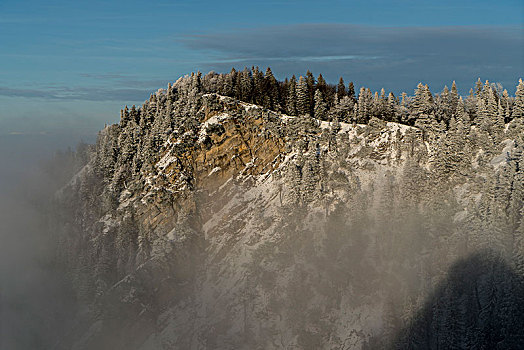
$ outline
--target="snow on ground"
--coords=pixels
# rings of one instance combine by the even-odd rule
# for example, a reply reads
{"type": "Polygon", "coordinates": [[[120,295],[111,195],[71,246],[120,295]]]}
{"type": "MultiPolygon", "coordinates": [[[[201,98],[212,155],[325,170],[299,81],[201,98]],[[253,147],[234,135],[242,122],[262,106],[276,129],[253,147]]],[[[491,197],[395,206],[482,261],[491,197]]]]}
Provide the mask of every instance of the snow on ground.
{"type": "Polygon", "coordinates": [[[160,170],[164,170],[165,169],[171,164],[176,161],[177,158],[170,153],[171,152],[166,152],[162,158],[156,163],[156,167],[160,170]]]}
{"type": "Polygon", "coordinates": [[[207,135],[207,130],[211,125],[218,124],[231,116],[227,113],[220,113],[222,114],[215,115],[211,117],[201,124],[199,133],[199,137],[197,143],[201,143],[206,139],[207,135]]]}
{"type": "Polygon", "coordinates": [[[512,153],[514,149],[515,144],[513,140],[507,139],[502,142],[502,143],[506,145],[504,147],[500,154],[494,157],[493,158],[490,163],[495,169],[497,169],[502,166],[506,164],[507,160],[512,153]]]}
{"type": "Polygon", "coordinates": [[[398,130],[403,135],[410,129],[416,129],[416,128],[406,125],[394,122],[387,122],[387,126],[392,132],[396,132],[398,130]]]}
{"type": "Polygon", "coordinates": [[[216,173],[221,171],[222,170],[221,167],[216,167],[212,169],[208,175],[209,176],[210,176],[216,173]]]}

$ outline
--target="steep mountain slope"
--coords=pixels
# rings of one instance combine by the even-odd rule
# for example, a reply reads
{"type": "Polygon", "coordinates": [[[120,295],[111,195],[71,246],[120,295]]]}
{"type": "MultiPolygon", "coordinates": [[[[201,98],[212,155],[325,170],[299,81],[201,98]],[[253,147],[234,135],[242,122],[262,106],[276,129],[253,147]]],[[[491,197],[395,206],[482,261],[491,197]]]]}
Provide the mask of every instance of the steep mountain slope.
{"type": "MultiPolygon", "coordinates": [[[[523,244],[522,196],[523,176],[522,136],[509,126],[494,139],[480,127],[453,118],[449,125],[439,131],[371,118],[367,124],[322,121],[308,116],[289,116],[218,94],[199,92],[191,76],[152,96],[140,109],[123,110],[121,122],[103,129],[88,164],[56,195],[57,231],[62,259],[69,265],[81,308],[69,336],[60,342],[64,348],[214,349],[359,348],[408,347],[411,338],[400,336],[437,283],[445,283],[446,271],[457,259],[487,247],[519,273],[523,244]]],[[[501,278],[480,284],[480,309],[499,313],[499,304],[488,296],[497,285],[522,295],[521,281],[501,278]]],[[[442,325],[436,344],[446,336],[447,316],[435,316],[442,325]]],[[[523,315],[510,311],[511,318],[501,322],[512,323],[523,315]]],[[[514,310],[519,304],[508,299],[505,310],[514,310]]],[[[434,315],[448,310],[445,304],[437,304],[434,315]]],[[[516,334],[504,334],[509,345],[516,334]]],[[[494,332],[504,328],[504,323],[492,326],[494,332]]],[[[473,321],[464,327],[478,327],[473,321]]]]}
{"type": "MultiPolygon", "coordinates": [[[[221,136],[210,135],[210,148],[202,158],[212,159],[207,164],[194,167],[202,170],[198,186],[208,190],[200,199],[201,232],[206,242],[204,269],[198,279],[196,292],[191,303],[171,308],[162,315],[169,325],[147,342],[154,348],[160,343],[183,348],[200,347],[216,348],[227,347],[237,348],[242,347],[278,348],[295,344],[316,347],[324,343],[329,347],[341,342],[359,344],[366,337],[362,330],[377,322],[377,312],[372,306],[372,298],[355,310],[349,306],[350,300],[341,301],[341,305],[333,306],[334,301],[319,286],[329,282],[328,278],[317,275],[334,262],[309,261],[317,254],[316,259],[328,259],[321,250],[327,233],[337,234],[336,222],[330,224],[336,227],[326,229],[327,219],[339,204],[351,201],[351,191],[336,191],[337,182],[342,181],[350,187],[368,188],[382,181],[381,177],[393,167],[380,150],[397,159],[392,163],[401,164],[406,155],[398,147],[409,128],[392,123],[376,130],[374,137],[364,136],[366,126],[352,126],[342,123],[337,138],[353,139],[354,149],[347,154],[346,163],[355,166],[335,174],[338,179],[319,168],[328,167],[329,147],[328,133],[335,134],[334,130],[326,123],[324,135],[319,131],[305,137],[306,142],[291,147],[286,140],[261,137],[259,130],[244,130],[236,125],[230,114],[225,113],[218,119],[212,116],[204,122],[202,128],[209,127],[216,120],[223,128],[230,141],[238,137],[238,142],[222,143],[221,136]],[[333,325],[324,325],[329,331],[320,331],[319,319],[302,319],[310,306],[312,315],[318,316],[323,308],[332,319],[340,320],[333,325]],[[367,141],[371,156],[362,167],[357,164],[363,160],[359,155],[367,141]],[[301,289],[296,279],[307,275],[308,269],[313,275],[301,289]],[[293,212],[296,202],[302,203],[303,213],[293,212]],[[281,329],[290,329],[285,334],[279,334],[281,329]],[[330,336],[337,337],[331,343],[327,342],[330,336]],[[252,151],[243,152],[244,147],[252,151]],[[216,159],[225,161],[217,164],[216,159]],[[311,250],[308,257],[305,250],[311,250]]],[[[253,125],[260,123],[265,126],[261,110],[251,106],[240,105],[259,117],[253,120],[248,116],[242,120],[253,125]]],[[[288,117],[283,120],[273,120],[268,122],[287,126],[295,122],[294,118],[288,117]]],[[[338,297],[351,299],[345,292],[338,297]]]]}

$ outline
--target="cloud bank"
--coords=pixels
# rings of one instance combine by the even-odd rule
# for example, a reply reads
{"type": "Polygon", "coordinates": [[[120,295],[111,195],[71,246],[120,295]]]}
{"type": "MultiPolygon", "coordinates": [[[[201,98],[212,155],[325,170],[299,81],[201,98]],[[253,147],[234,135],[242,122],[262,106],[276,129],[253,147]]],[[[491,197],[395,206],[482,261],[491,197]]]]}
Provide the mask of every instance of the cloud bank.
{"type": "Polygon", "coordinates": [[[419,81],[429,83],[433,90],[438,90],[455,79],[464,94],[478,77],[501,83],[511,91],[524,71],[524,34],[520,27],[483,27],[461,26],[429,27],[381,27],[341,24],[302,24],[298,25],[279,26],[186,36],[178,39],[187,47],[215,59],[201,63],[209,69],[226,70],[232,66],[239,67],[255,65],[271,66],[274,72],[282,76],[292,73],[299,74],[309,69],[322,74],[333,82],[341,75],[348,79],[376,89],[383,87],[395,91],[401,90],[410,93],[419,81]]]}

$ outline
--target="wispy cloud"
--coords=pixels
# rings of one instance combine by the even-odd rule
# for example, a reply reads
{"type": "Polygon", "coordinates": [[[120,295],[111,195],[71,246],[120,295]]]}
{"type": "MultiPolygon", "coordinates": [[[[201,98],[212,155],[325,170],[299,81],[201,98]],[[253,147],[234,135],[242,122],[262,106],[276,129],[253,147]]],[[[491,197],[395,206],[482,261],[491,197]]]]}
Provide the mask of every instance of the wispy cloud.
{"type": "Polygon", "coordinates": [[[201,63],[249,63],[254,60],[277,61],[300,62],[325,62],[345,60],[370,60],[379,59],[381,56],[370,56],[348,55],[330,55],[328,56],[301,56],[279,57],[248,57],[238,58],[220,59],[203,62],[201,63]]]}
{"type": "Polygon", "coordinates": [[[97,79],[107,80],[111,80],[115,79],[118,80],[127,79],[129,76],[121,74],[115,73],[99,74],[85,73],[81,73],[80,76],[83,77],[97,79]]]}
{"type": "Polygon", "coordinates": [[[25,89],[4,87],[0,86],[0,96],[14,97],[37,98],[49,100],[75,100],[98,101],[141,101],[146,99],[149,95],[151,89],[124,88],[102,87],[50,87],[38,89],[25,89]]]}
{"type": "Polygon", "coordinates": [[[167,79],[144,79],[137,76],[118,73],[107,73],[101,74],[85,73],[81,73],[80,76],[86,78],[97,81],[105,82],[114,85],[138,88],[153,89],[166,85],[168,81],[167,79]]]}
{"type": "Polygon", "coordinates": [[[46,131],[31,132],[19,131],[11,131],[13,132],[9,132],[8,135],[15,136],[24,136],[41,135],[46,135],[49,133],[46,131]]]}

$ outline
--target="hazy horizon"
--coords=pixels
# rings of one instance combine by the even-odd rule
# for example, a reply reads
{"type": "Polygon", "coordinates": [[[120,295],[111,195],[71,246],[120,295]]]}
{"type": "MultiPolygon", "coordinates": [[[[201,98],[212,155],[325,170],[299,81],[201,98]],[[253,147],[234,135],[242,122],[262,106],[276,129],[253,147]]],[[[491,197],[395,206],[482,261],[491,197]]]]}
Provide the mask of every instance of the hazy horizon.
{"type": "Polygon", "coordinates": [[[427,83],[435,93],[456,79],[460,94],[466,94],[478,78],[501,84],[513,95],[518,81],[524,71],[524,5],[519,1],[499,1],[495,6],[490,1],[442,1],[438,4],[403,1],[394,4],[377,0],[363,3],[298,1],[247,2],[235,1],[216,3],[209,1],[160,1],[153,3],[141,1],[122,1],[78,3],[56,0],[43,3],[33,0],[23,2],[8,0],[0,3],[0,43],[3,49],[0,55],[0,136],[30,134],[47,135],[52,139],[93,139],[104,124],[118,122],[118,112],[125,105],[142,104],[152,92],[193,71],[227,72],[233,67],[241,69],[245,66],[271,67],[277,79],[303,74],[309,68],[317,77],[321,72],[329,83],[336,83],[341,75],[346,82],[354,81],[357,92],[361,85],[376,90],[384,88],[398,94],[403,91],[411,95],[419,82],[427,83]]]}

